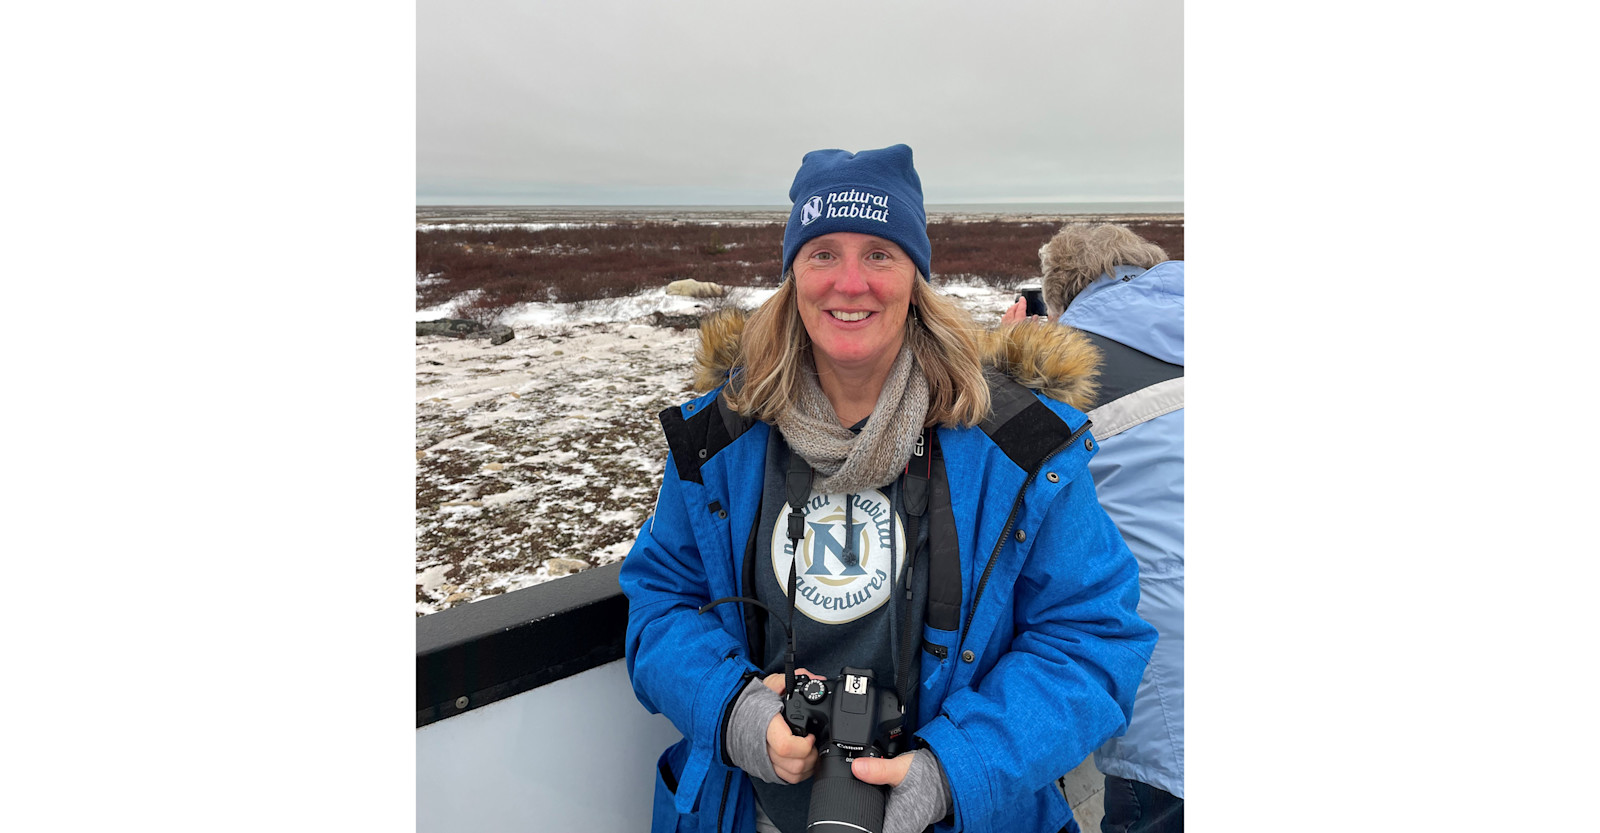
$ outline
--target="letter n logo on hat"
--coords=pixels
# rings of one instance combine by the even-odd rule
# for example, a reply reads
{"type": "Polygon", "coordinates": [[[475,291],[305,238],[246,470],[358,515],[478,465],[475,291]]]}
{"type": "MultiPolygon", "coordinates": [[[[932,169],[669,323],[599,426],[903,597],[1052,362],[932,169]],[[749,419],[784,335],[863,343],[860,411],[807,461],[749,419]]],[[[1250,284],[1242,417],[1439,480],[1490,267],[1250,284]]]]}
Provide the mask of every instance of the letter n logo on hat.
{"type": "Polygon", "coordinates": [[[801,218],[802,226],[807,226],[821,216],[822,212],[822,197],[818,195],[810,198],[801,209],[801,218]]]}

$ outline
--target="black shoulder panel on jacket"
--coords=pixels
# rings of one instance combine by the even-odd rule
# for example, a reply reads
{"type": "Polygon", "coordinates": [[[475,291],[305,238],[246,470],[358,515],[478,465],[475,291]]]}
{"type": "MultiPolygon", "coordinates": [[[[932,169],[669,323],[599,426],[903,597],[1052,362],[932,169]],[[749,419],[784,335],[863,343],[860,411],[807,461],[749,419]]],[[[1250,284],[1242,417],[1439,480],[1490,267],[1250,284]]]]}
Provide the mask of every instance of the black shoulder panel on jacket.
{"type": "Polygon", "coordinates": [[[1098,377],[1097,406],[1111,402],[1155,384],[1184,376],[1184,366],[1169,363],[1109,338],[1084,330],[1079,330],[1101,351],[1103,358],[1098,377]]]}
{"type": "Polygon", "coordinates": [[[986,377],[990,383],[992,408],[989,416],[980,424],[983,431],[1023,470],[1031,472],[1050,454],[1060,448],[1073,434],[1071,427],[1029,390],[1013,380],[986,370],[986,377]]]}
{"type": "Polygon", "coordinates": [[[954,522],[949,485],[943,459],[935,436],[931,457],[934,470],[930,479],[931,497],[929,504],[929,545],[930,553],[928,597],[926,624],[936,629],[953,631],[959,628],[962,591],[962,573],[959,556],[958,537],[954,522]]]}
{"type": "Polygon", "coordinates": [[[753,422],[729,409],[719,394],[711,406],[705,407],[685,419],[679,406],[666,407],[659,415],[670,451],[676,463],[680,480],[702,483],[699,471],[701,465],[720,451],[748,429],[753,422]]]}

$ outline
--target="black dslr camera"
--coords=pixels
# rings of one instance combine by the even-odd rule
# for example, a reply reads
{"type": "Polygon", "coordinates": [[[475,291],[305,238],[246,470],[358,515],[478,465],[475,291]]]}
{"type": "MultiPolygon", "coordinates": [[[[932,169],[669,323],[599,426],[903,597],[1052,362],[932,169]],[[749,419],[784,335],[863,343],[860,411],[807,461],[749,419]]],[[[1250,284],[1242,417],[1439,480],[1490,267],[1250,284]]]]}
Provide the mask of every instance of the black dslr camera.
{"type": "Polygon", "coordinates": [[[818,680],[803,674],[795,674],[795,684],[785,696],[784,717],[797,737],[812,733],[817,737],[818,762],[814,773],[807,829],[816,833],[857,833],[862,829],[875,833],[882,829],[888,787],[863,783],[852,776],[851,763],[857,757],[893,757],[902,751],[906,740],[900,702],[894,690],[876,687],[872,670],[844,667],[836,680],[818,680]]]}

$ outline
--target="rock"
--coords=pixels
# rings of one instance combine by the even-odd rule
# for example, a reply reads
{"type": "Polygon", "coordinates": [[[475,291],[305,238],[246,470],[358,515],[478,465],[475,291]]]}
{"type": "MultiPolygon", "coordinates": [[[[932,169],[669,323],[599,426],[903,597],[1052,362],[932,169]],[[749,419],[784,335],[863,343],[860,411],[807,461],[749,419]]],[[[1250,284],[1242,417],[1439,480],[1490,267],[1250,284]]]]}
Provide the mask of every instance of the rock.
{"type": "Polygon", "coordinates": [[[487,328],[478,322],[464,319],[437,319],[432,321],[416,322],[416,337],[438,335],[459,338],[489,338],[491,345],[499,345],[511,341],[515,336],[514,329],[505,325],[495,325],[487,328]]]}
{"type": "Polygon", "coordinates": [[[501,463],[496,462],[483,465],[484,470],[495,471],[502,471],[505,466],[501,463]]]}
{"type": "Polygon", "coordinates": [[[727,289],[719,284],[689,279],[684,279],[670,282],[665,290],[666,294],[671,295],[700,298],[721,297],[727,293],[727,289]]]}
{"type": "Polygon", "coordinates": [[[655,311],[649,315],[649,323],[658,327],[670,327],[675,330],[682,330],[688,328],[698,329],[700,325],[700,319],[698,315],[692,314],[670,314],[659,311],[655,311]]]}
{"type": "Polygon", "coordinates": [[[422,321],[416,322],[416,336],[441,335],[460,338],[475,334],[480,334],[483,330],[482,325],[475,321],[460,319],[438,319],[430,321],[422,321]]]}
{"type": "Polygon", "coordinates": [[[455,565],[437,565],[427,568],[416,576],[416,584],[426,593],[442,592],[447,594],[453,592],[457,589],[454,585],[444,584],[444,576],[455,569],[455,565]]]}
{"type": "Polygon", "coordinates": [[[586,569],[590,566],[587,562],[579,559],[565,558],[550,558],[545,563],[550,577],[562,577],[586,569]]]}

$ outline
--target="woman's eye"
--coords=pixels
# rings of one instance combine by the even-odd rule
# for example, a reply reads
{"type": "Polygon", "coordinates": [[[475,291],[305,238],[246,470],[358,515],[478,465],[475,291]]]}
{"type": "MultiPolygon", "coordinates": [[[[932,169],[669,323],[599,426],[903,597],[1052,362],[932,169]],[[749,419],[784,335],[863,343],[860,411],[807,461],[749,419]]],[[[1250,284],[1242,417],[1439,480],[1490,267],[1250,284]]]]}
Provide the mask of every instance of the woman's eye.
{"type": "Polygon", "coordinates": [[[812,259],[832,260],[832,253],[825,251],[817,251],[812,254],[812,259]]]}
{"type": "Polygon", "coordinates": [[[882,261],[883,260],[887,260],[889,257],[886,252],[876,251],[869,255],[870,259],[882,261]]]}

